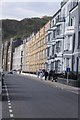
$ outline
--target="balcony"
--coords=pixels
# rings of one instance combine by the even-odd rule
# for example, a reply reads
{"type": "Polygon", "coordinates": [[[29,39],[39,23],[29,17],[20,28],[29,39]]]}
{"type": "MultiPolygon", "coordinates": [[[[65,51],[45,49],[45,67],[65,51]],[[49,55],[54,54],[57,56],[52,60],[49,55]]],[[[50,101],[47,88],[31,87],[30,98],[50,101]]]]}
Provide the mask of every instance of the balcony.
{"type": "Polygon", "coordinates": [[[62,24],[62,22],[65,22],[65,18],[63,17],[56,19],[56,25],[62,24]]]}
{"type": "Polygon", "coordinates": [[[52,60],[53,59],[57,57],[57,54],[53,54],[52,56],[52,60]]]}
{"type": "Polygon", "coordinates": [[[56,52],[57,54],[61,52],[61,46],[57,46],[56,48],[56,52]]]}
{"type": "Polygon", "coordinates": [[[54,25],[48,30],[50,31],[54,31],[57,27],[58,26],[54,25]]]}
{"type": "Polygon", "coordinates": [[[54,59],[57,57],[57,54],[52,54],[54,55],[50,55],[47,59],[47,60],[54,59]]]}
{"type": "Polygon", "coordinates": [[[69,26],[65,28],[65,33],[63,34],[67,35],[71,35],[74,34],[75,30],[74,32],[74,26],[69,26]]]}

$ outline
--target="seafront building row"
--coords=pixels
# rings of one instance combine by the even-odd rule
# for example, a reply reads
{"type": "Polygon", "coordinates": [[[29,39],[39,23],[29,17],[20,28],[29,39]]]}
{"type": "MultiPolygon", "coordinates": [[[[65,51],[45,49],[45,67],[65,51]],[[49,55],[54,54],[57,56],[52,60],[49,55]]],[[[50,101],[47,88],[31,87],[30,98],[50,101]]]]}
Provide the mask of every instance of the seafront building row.
{"type": "Polygon", "coordinates": [[[20,45],[14,49],[14,41],[12,38],[9,42],[5,42],[3,46],[3,52],[2,57],[3,69],[9,71],[13,69],[18,70],[24,72],[34,73],[39,69],[45,69],[49,70],[52,69],[56,71],[56,73],[61,73],[65,72],[67,68],[70,68],[70,71],[77,72],[75,73],[80,73],[80,1],[78,0],[72,1],[74,0],[67,0],[61,2],[61,6],[59,10],[53,15],[52,19],[39,30],[36,34],[32,33],[29,37],[23,40],[23,44],[20,45]]]}

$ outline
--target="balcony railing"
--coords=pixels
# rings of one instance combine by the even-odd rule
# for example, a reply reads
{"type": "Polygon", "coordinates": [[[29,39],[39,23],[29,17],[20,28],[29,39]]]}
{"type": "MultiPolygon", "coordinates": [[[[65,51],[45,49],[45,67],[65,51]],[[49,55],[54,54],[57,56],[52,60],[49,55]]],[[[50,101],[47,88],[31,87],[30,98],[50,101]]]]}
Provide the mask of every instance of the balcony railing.
{"type": "Polygon", "coordinates": [[[53,31],[57,28],[56,24],[54,24],[49,30],[49,31],[53,31]]]}
{"type": "Polygon", "coordinates": [[[75,30],[74,32],[74,26],[67,26],[65,29],[65,35],[70,35],[74,34],[75,30]]]}
{"type": "Polygon", "coordinates": [[[48,60],[53,59],[57,57],[57,54],[54,54],[47,57],[48,60]]]}
{"type": "Polygon", "coordinates": [[[56,19],[56,23],[63,22],[65,22],[65,18],[63,17],[56,19]]]}

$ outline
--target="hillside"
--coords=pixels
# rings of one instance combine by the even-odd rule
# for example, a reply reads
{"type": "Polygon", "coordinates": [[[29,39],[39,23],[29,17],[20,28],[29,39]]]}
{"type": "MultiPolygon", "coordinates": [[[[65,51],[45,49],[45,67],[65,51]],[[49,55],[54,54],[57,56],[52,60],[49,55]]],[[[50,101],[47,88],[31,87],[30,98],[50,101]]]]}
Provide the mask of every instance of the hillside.
{"type": "Polygon", "coordinates": [[[52,18],[50,17],[44,17],[42,18],[26,18],[20,21],[7,19],[2,20],[2,39],[3,41],[7,40],[12,37],[17,38],[23,39],[24,38],[30,36],[32,32],[36,32],[35,33],[43,26],[52,18]]]}

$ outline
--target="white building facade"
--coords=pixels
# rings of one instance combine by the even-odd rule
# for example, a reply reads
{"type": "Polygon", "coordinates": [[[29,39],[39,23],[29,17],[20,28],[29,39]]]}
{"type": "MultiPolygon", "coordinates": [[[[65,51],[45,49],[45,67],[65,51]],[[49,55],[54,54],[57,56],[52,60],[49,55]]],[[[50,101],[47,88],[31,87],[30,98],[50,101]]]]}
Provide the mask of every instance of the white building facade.
{"type": "Polygon", "coordinates": [[[79,39],[79,37],[80,33],[78,32],[79,20],[80,13],[79,12],[80,8],[79,10],[79,5],[78,0],[68,0],[65,2],[61,2],[61,7],[56,13],[53,17],[51,21],[51,27],[48,31],[48,41],[47,46],[48,44],[47,53],[47,69],[52,69],[56,71],[54,72],[60,73],[65,72],[67,68],[70,68],[70,71],[74,71],[77,72],[79,68],[80,61],[79,56],[79,51],[78,46],[80,37],[79,39]]]}
{"type": "MultiPolygon", "coordinates": [[[[70,68],[70,71],[77,71],[75,70],[76,68],[73,69],[74,58],[73,54],[75,54],[74,51],[75,48],[76,50],[75,46],[76,47],[75,45],[77,41],[78,34],[76,33],[76,29],[78,26],[78,21],[77,22],[76,24],[76,20],[78,20],[78,10],[77,8],[78,6],[78,1],[77,0],[73,1],[75,0],[68,0],[68,2],[64,5],[62,7],[62,11],[64,11],[65,15],[64,13],[65,17],[65,24],[64,29],[65,27],[64,32],[64,37],[65,35],[64,40],[64,49],[63,60],[64,66],[63,67],[63,71],[66,71],[67,68],[70,68]],[[75,15],[72,15],[73,13],[74,10],[76,13],[75,15]],[[72,16],[74,17],[71,17],[72,16]]],[[[78,33],[78,30],[77,31],[78,33]]]]}
{"type": "Polygon", "coordinates": [[[13,55],[13,70],[21,71],[22,69],[22,63],[23,65],[22,61],[23,51],[23,45],[19,45],[21,46],[16,47],[14,52],[13,55]]]}
{"type": "Polygon", "coordinates": [[[54,71],[60,73],[64,70],[62,69],[63,63],[63,44],[64,34],[63,33],[64,29],[62,28],[64,28],[64,24],[65,20],[63,16],[61,16],[61,9],[59,9],[53,17],[51,21],[51,27],[48,31],[48,41],[47,45],[48,43],[47,55],[47,59],[48,69],[50,70],[51,69],[56,70],[54,71]]]}

